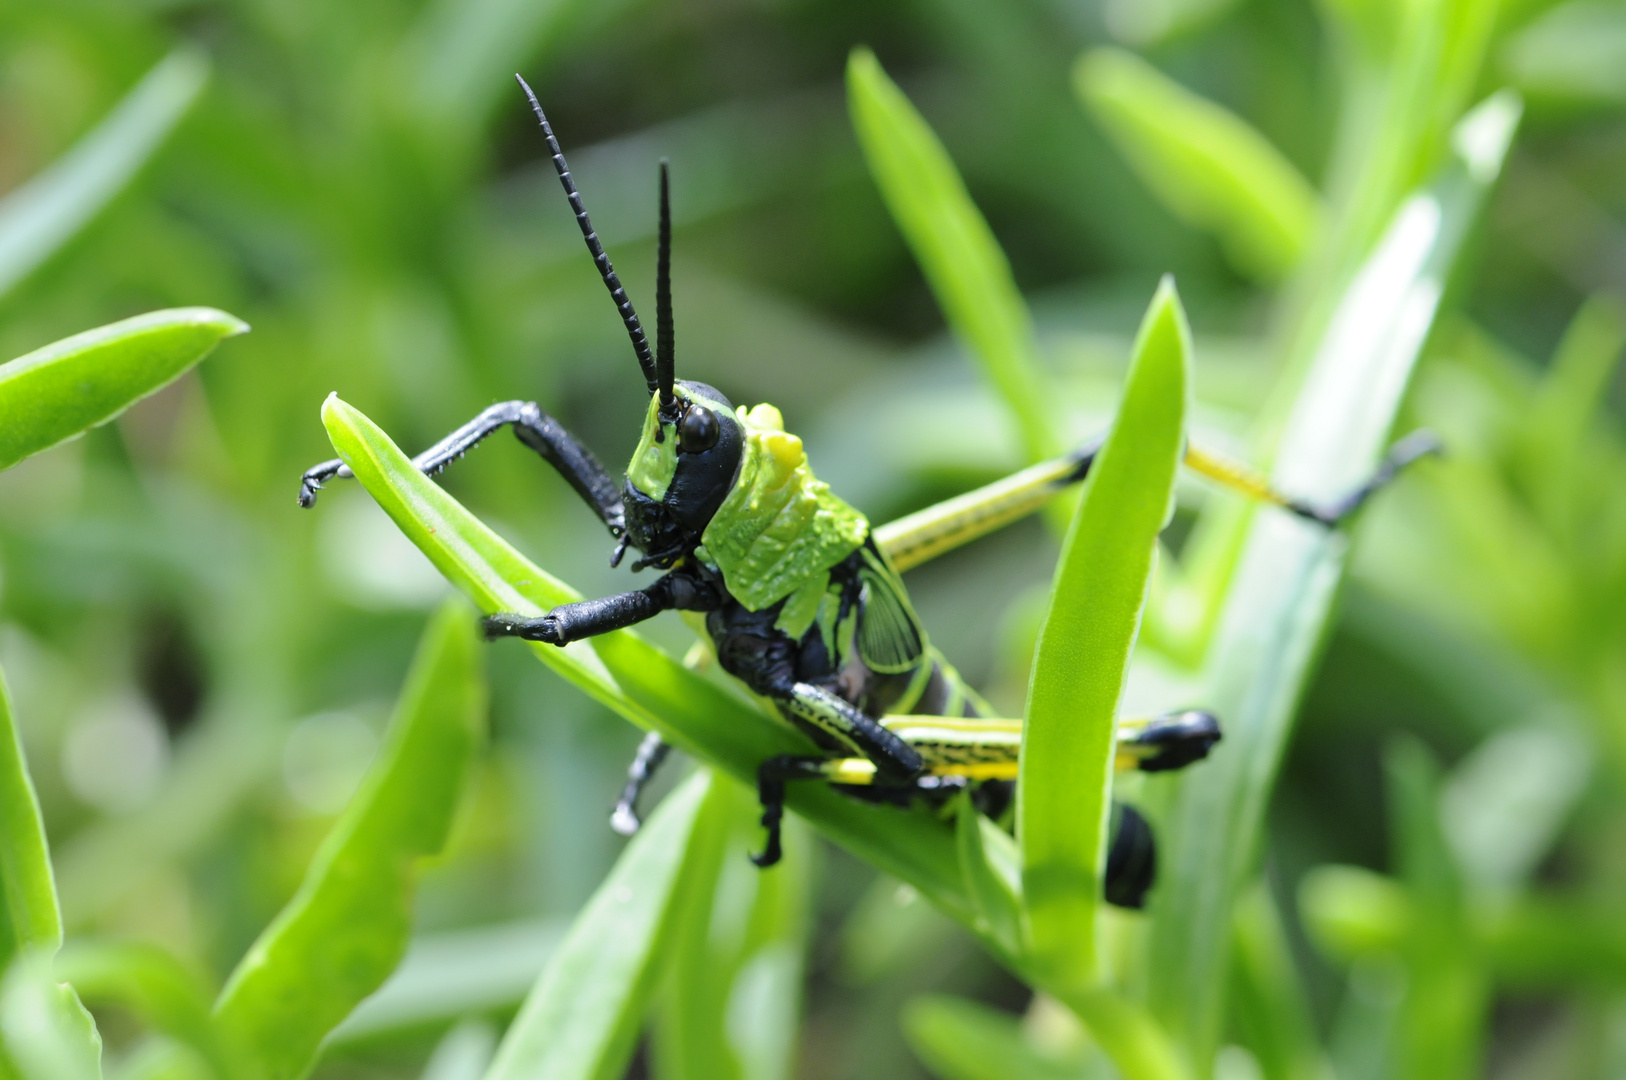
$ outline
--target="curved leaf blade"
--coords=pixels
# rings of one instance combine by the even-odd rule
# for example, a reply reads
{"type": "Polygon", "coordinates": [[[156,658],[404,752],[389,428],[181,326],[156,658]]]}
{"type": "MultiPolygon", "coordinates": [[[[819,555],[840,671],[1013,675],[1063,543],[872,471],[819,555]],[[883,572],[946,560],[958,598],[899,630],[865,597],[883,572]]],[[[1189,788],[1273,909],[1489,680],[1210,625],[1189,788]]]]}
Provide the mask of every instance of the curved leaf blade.
{"type": "Polygon", "coordinates": [[[193,103],[208,77],[209,60],[197,50],[184,47],[173,52],[150,71],[97,127],[38,175],[0,200],[0,295],[6,293],[74,235],[122,189],[159,146],[193,103]]]}
{"type": "Polygon", "coordinates": [[[157,946],[138,942],[72,942],[58,955],[54,970],[55,977],[70,983],[84,1000],[113,1002],[127,1006],[158,1031],[195,1050],[221,1080],[238,1076],[237,1059],[222,1046],[211,1015],[210,992],[195,973],[157,946]]]}
{"type": "Polygon", "coordinates": [[[110,420],[138,400],[162,388],[203,359],[222,339],[246,332],[249,326],[235,317],[213,308],[162,309],[80,333],[0,365],[0,470],[110,420]]]}
{"type": "Polygon", "coordinates": [[[1089,474],[1055,574],[1049,609],[1037,644],[1022,747],[1017,794],[1025,914],[1032,963],[1057,986],[1086,986],[1095,979],[1095,919],[1105,855],[1113,764],[1116,712],[1145,602],[1158,535],[1168,519],[1184,433],[1191,337],[1171,279],[1163,280],[1143,322],[1116,421],[1089,474]]]}
{"type": "Polygon", "coordinates": [[[0,673],[0,971],[18,955],[33,950],[54,951],[62,942],[62,922],[42,816],[17,729],[4,676],[0,673]]]}
{"type": "Polygon", "coordinates": [[[1104,47],[1081,56],[1073,74],[1077,96],[1114,139],[1142,179],[1173,213],[1194,227],[1215,233],[1238,266],[1265,280],[1280,280],[1300,262],[1318,229],[1321,212],[1318,195],[1304,177],[1261,134],[1235,114],[1185,89],[1134,54],[1104,47]]]}
{"type": "Polygon", "coordinates": [[[851,53],[846,74],[852,124],[870,170],[892,216],[909,245],[952,329],[967,345],[1016,416],[1027,459],[1037,462],[1059,451],[1060,441],[1045,395],[1027,307],[1013,279],[1009,263],[936,134],[866,48],[851,53]]]}
{"type": "MultiPolygon", "coordinates": [[[[702,815],[713,781],[709,772],[700,772],[667,797],[621,855],[613,869],[581,913],[503,1039],[485,1080],[615,1080],[624,1073],[663,955],[670,921],[702,815]]],[[[727,824],[712,816],[712,824],[727,824]]]]}
{"type": "Polygon", "coordinates": [[[485,695],[480,650],[472,618],[460,600],[442,606],[425,631],[384,744],[359,790],[313,860],[300,890],[250,949],[224,988],[215,1012],[223,1032],[256,1064],[265,1080],[284,1080],[305,1075],[323,1037],[390,974],[406,950],[419,860],[443,848],[470,766],[484,736],[485,695]]]}
{"type": "MultiPolygon", "coordinates": [[[[1226,740],[1203,766],[1183,776],[1162,836],[1163,885],[1155,901],[1148,1000],[1157,1016],[1186,1046],[1200,1068],[1212,1059],[1220,1036],[1220,985],[1227,976],[1234,904],[1255,870],[1262,821],[1298,701],[1328,623],[1348,546],[1343,535],[1264,509],[1252,520],[1205,666],[1207,703],[1225,722],[1226,740]]],[[[1340,298],[1289,418],[1272,480],[1278,489],[1317,501],[1334,499],[1363,481],[1382,454],[1412,370],[1429,333],[1463,242],[1500,170],[1521,110],[1515,95],[1497,94],[1468,114],[1455,129],[1453,157],[1433,183],[1413,194],[1393,216],[1388,231],[1340,298]]]]}
{"type": "Polygon", "coordinates": [[[82,1005],[72,987],[57,981],[50,949],[27,953],[12,963],[0,985],[0,1074],[24,1080],[101,1080],[101,1037],[91,1016],[82,1005]]]}

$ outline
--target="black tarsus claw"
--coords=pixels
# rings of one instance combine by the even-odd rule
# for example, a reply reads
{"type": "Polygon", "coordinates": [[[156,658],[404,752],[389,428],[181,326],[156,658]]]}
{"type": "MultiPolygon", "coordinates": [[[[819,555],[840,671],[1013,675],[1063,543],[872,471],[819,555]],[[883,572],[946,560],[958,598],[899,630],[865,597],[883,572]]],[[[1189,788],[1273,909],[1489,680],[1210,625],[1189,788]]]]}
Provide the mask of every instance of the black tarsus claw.
{"type": "Polygon", "coordinates": [[[298,504],[301,508],[308,509],[315,505],[317,493],[320,489],[320,484],[307,480],[302,480],[298,497],[298,504]]]}
{"type": "Polygon", "coordinates": [[[782,806],[768,804],[765,808],[760,822],[767,831],[767,843],[762,853],[749,855],[751,862],[761,869],[766,869],[777,864],[782,859],[781,826],[783,811],[782,806]]]}

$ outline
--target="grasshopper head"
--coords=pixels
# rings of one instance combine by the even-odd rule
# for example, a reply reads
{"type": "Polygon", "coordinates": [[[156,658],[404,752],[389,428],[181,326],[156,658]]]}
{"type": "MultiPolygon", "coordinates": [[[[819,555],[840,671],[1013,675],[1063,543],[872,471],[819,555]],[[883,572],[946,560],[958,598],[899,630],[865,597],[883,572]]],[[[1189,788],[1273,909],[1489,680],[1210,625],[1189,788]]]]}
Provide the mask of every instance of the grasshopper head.
{"type": "Polygon", "coordinates": [[[673,405],[662,406],[659,396],[652,395],[640,442],[627,471],[623,494],[627,542],[645,553],[644,564],[665,567],[693,548],[734,484],[743,455],[744,431],[728,400],[711,386],[685,381],[673,384],[673,405]]]}

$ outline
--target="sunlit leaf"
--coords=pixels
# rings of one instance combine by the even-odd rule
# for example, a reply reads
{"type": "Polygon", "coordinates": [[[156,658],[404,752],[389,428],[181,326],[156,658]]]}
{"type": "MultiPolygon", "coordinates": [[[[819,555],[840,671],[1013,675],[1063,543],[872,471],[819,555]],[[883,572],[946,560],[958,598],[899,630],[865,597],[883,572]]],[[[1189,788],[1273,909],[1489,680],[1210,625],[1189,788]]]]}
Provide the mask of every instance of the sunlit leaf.
{"type": "Polygon", "coordinates": [[[60,954],[55,965],[54,976],[73,985],[79,996],[92,1004],[116,1004],[128,1008],[154,1029],[189,1047],[211,1067],[219,1080],[240,1076],[239,1059],[222,1044],[211,1015],[211,993],[198,975],[156,946],[136,942],[72,941],[60,954]]]}
{"type": "Polygon", "coordinates": [[[669,921],[712,778],[704,771],[691,778],[663,802],[618,859],[615,867],[586,905],[503,1038],[485,1080],[617,1080],[624,1074],[664,952],[669,921]]]}
{"type": "Polygon", "coordinates": [[[313,860],[300,890],[250,949],[222,992],[216,1014],[225,1033],[252,1061],[265,1080],[285,1080],[305,1074],[323,1037],[392,972],[406,949],[412,916],[412,900],[422,858],[442,849],[485,727],[485,697],[480,648],[472,614],[460,600],[443,605],[426,630],[383,746],[362,785],[313,860]]]}
{"type": "Polygon", "coordinates": [[[196,50],[182,47],[156,66],[95,129],[81,139],[68,153],[0,201],[0,295],[8,291],[88,222],[133,176],[185,114],[208,78],[209,61],[196,50]]]}
{"type": "Polygon", "coordinates": [[[34,787],[27,767],[4,676],[0,674],[0,972],[19,954],[33,950],[53,951],[62,941],[62,926],[45,831],[34,787]]]}
{"type": "Polygon", "coordinates": [[[101,1038],[93,1020],[69,985],[58,982],[50,949],[26,953],[11,964],[0,984],[0,1074],[8,1067],[16,1080],[101,1080],[101,1038]]]}
{"type": "Polygon", "coordinates": [[[165,386],[205,357],[221,339],[247,332],[248,326],[229,314],[209,308],[182,308],[152,312],[77,334],[0,365],[0,469],[112,419],[131,404],[165,386]]]}
{"type": "MultiPolygon", "coordinates": [[[[1161,884],[1154,898],[1149,997],[1156,1014],[1191,1050],[1204,1069],[1219,1041],[1221,983],[1227,977],[1233,902],[1254,873],[1264,812],[1303,686],[1317,653],[1346,557],[1345,535],[1264,509],[1255,514],[1206,663],[1207,701],[1224,724],[1225,738],[1208,761],[1184,775],[1160,839],[1161,884]]],[[[1453,139],[1456,153],[1433,184],[1413,195],[1394,216],[1390,229],[1337,304],[1281,441],[1273,479],[1280,489],[1314,500],[1335,499],[1364,480],[1384,451],[1396,412],[1469,228],[1498,174],[1519,116],[1518,99],[1498,94],[1462,120],[1453,139]]]]}
{"type": "Polygon", "coordinates": [[[1027,458],[1035,462],[1058,451],[1060,444],[1040,373],[1028,311],[1012,277],[1008,261],[935,133],[867,49],[858,49],[848,58],[847,83],[852,122],[874,179],[951,326],[978,359],[1016,417],[1027,458]]]}
{"type": "Polygon", "coordinates": [[[1194,227],[1214,232],[1238,266],[1268,281],[1282,277],[1302,259],[1319,226],[1319,199],[1309,183],[1261,134],[1231,112],[1190,92],[1135,55],[1118,49],[1097,49],[1082,57],[1075,70],[1075,85],[1082,100],[1117,142],[1144,181],[1172,211],[1194,227]]]}
{"type": "Polygon", "coordinates": [[[1033,962],[1062,985],[1086,985],[1095,979],[1095,913],[1099,900],[1109,814],[1116,714],[1147,591],[1157,537],[1169,516],[1176,472],[1183,446],[1191,338],[1171,280],[1164,280],[1144,319],[1114,427],[1091,469],[1054,578],[1050,607],[1037,644],[1024,731],[1017,796],[1024,904],[1033,962]]]}

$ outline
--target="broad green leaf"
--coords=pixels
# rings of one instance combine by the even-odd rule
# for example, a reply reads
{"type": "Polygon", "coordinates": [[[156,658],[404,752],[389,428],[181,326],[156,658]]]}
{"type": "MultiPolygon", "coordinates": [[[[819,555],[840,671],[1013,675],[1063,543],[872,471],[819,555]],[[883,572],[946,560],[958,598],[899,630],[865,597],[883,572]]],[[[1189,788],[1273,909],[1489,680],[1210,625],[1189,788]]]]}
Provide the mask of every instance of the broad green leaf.
{"type": "Polygon", "coordinates": [[[871,172],[896,224],[907,241],[951,328],[977,358],[1017,419],[1026,457],[1035,462],[1058,452],[1060,445],[1053,414],[1046,399],[1027,308],[1014,282],[1007,259],[935,134],[866,48],[851,53],[847,69],[848,97],[853,126],[871,172]]]}
{"type": "Polygon", "coordinates": [[[0,1074],[18,1080],[101,1080],[101,1038],[93,1020],[71,987],[60,982],[53,970],[52,949],[26,953],[13,962],[0,982],[0,1074]]]}
{"type": "MultiPolygon", "coordinates": [[[[1299,698],[1321,641],[1347,554],[1346,535],[1263,509],[1254,514],[1205,665],[1206,703],[1222,720],[1226,737],[1208,761],[1184,774],[1160,835],[1160,886],[1153,903],[1149,1000],[1161,1022],[1189,1048],[1199,1072],[1206,1072],[1217,1047],[1235,898],[1253,882],[1264,813],[1299,698]]],[[[1371,258],[1340,297],[1280,442],[1273,482],[1281,489],[1314,500],[1331,500],[1362,482],[1383,454],[1404,391],[1465,238],[1505,156],[1520,111],[1517,99],[1498,94],[1462,120],[1452,141],[1456,152],[1435,182],[1405,201],[1371,258]]]]}
{"type": "Polygon", "coordinates": [[[1086,986],[1096,978],[1095,921],[1105,857],[1113,768],[1116,713],[1147,593],[1157,539],[1170,514],[1174,482],[1183,447],[1191,337],[1171,279],[1164,280],[1147,311],[1136,345],[1117,418],[1089,474],[1054,577],[1049,610],[1039,636],[1029,693],[1017,791],[1017,832],[1022,854],[1022,881],[1031,963],[1057,986],[1086,986]]]}
{"type": "Polygon", "coordinates": [[[42,172],[0,200],[0,295],[4,294],[67,241],[130,181],[188,110],[208,78],[208,59],[192,48],[180,48],[154,67],[100,124],[42,172]]]}
{"type": "Polygon", "coordinates": [[[1300,262],[1318,230],[1321,213],[1317,195],[1306,179],[1257,131],[1231,112],[1190,92],[1135,55],[1121,50],[1102,48],[1083,55],[1074,71],[1074,84],[1080,98],[1113,138],[1144,181],[1174,213],[1194,227],[1215,233],[1239,267],[1267,281],[1282,278],[1300,262]]]}
{"type": "Polygon", "coordinates": [[[238,1059],[223,1046],[211,1015],[211,993],[199,976],[157,946],[133,942],[71,941],[57,957],[54,976],[73,985],[80,997],[94,1004],[107,1003],[126,1006],[153,1029],[190,1048],[207,1063],[219,1080],[239,1076],[238,1059]]]}
{"type": "Polygon", "coordinates": [[[912,1050],[941,1080],[1090,1080],[1103,1074],[1082,1054],[1065,1056],[1043,1053],[1024,1036],[1019,1019],[974,1001],[945,995],[924,995],[909,1000],[902,1013],[902,1028],[912,1050]]]}
{"type": "Polygon", "coordinates": [[[616,1080],[624,1074],[665,951],[671,914],[682,885],[691,879],[684,871],[713,778],[702,770],[665,799],[621,855],[612,871],[589,901],[504,1036],[485,1080],[616,1080]]]}
{"type": "Polygon", "coordinates": [[[0,972],[18,955],[31,950],[54,951],[62,940],[62,925],[44,826],[33,784],[27,768],[4,677],[0,673],[0,972]]]}
{"type": "MultiPolygon", "coordinates": [[[[658,731],[676,746],[722,767],[747,784],[754,784],[757,765],[776,754],[809,752],[810,744],[797,733],[655,648],[632,631],[620,631],[561,648],[532,642],[532,652],[558,673],[637,726],[658,731]]],[[[323,417],[337,453],[402,530],[452,583],[486,612],[509,611],[538,615],[558,604],[581,599],[577,593],[530,562],[411,465],[410,459],[369,419],[334,396],[323,407],[323,417]]],[[[918,889],[968,925],[974,916],[963,887],[951,830],[924,810],[906,812],[863,804],[816,783],[790,785],[787,804],[843,846],[918,889]]]]}
{"type": "Polygon", "coordinates": [[[77,334],[0,365],[0,469],[112,419],[136,401],[162,388],[204,358],[220,340],[248,331],[247,325],[229,314],[209,308],[180,308],[152,312],[77,334]]]}
{"type": "Polygon", "coordinates": [[[216,1013],[223,1030],[265,1080],[286,1080],[305,1075],[323,1037],[390,974],[406,949],[412,918],[412,900],[421,860],[442,849],[484,730],[485,696],[481,649],[472,615],[460,600],[445,604],[429,622],[384,742],[362,785],[317,853],[299,891],[253,945],[223,989],[216,1013]]]}

